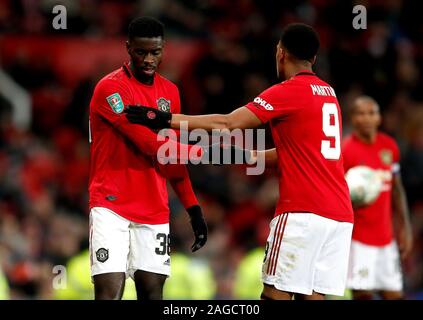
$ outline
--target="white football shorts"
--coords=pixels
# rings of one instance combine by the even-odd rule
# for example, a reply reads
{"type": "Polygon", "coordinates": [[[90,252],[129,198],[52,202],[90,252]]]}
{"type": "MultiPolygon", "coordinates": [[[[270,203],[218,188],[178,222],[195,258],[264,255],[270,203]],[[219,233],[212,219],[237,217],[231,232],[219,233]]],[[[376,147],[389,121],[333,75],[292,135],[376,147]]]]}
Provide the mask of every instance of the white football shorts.
{"type": "Polygon", "coordinates": [[[394,240],[386,246],[374,246],[365,244],[356,240],[352,240],[350,255],[350,262],[348,276],[347,287],[353,290],[380,291],[403,291],[403,278],[400,258],[397,244],[394,240]]]}
{"type": "Polygon", "coordinates": [[[90,245],[91,276],[107,273],[124,272],[128,276],[133,277],[136,270],[140,270],[170,276],[170,255],[169,224],[159,224],[155,225],[147,224],[141,224],[130,221],[110,210],[106,208],[98,207],[93,207],[90,212],[90,235],[89,239],[90,245]]]}
{"type": "Polygon", "coordinates": [[[262,269],[262,279],[265,284],[272,285],[278,290],[307,295],[311,295],[314,291],[318,293],[343,296],[345,289],[347,277],[350,246],[353,224],[346,222],[340,222],[311,213],[285,213],[273,218],[270,224],[270,232],[267,240],[265,257],[262,269]]]}

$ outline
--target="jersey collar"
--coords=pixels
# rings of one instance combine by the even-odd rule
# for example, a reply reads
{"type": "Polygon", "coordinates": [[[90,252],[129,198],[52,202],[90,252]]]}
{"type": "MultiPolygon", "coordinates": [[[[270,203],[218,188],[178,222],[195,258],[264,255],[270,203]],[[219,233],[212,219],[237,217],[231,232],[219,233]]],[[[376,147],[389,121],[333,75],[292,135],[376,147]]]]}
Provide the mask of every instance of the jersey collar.
{"type": "Polygon", "coordinates": [[[304,69],[306,70],[301,70],[293,76],[295,77],[296,76],[305,75],[314,76],[315,74],[315,73],[309,70],[308,70],[304,69]]]}
{"type": "MultiPolygon", "coordinates": [[[[122,68],[124,72],[127,76],[128,78],[132,78],[135,81],[141,85],[148,87],[152,87],[154,83],[150,85],[146,84],[143,83],[137,80],[133,74],[130,67],[129,62],[124,62],[122,68]]],[[[157,70],[154,75],[154,82],[157,76],[157,70]]]]}
{"type": "Polygon", "coordinates": [[[122,67],[123,69],[123,70],[129,79],[130,78],[132,77],[131,69],[130,71],[129,63],[127,62],[125,62],[122,67]]]}
{"type": "Polygon", "coordinates": [[[353,131],[352,133],[352,137],[356,140],[366,145],[372,145],[376,143],[378,139],[379,135],[379,132],[377,132],[375,136],[374,141],[369,142],[364,140],[358,136],[356,132],[353,131]]]}

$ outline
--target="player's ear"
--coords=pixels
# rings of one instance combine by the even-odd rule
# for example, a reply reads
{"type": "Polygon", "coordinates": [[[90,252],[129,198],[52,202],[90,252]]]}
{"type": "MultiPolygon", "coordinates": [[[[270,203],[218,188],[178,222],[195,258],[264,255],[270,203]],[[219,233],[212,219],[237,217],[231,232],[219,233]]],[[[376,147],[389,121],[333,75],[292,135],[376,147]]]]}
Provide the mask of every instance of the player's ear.
{"type": "Polygon", "coordinates": [[[314,65],[316,61],[317,57],[316,55],[310,60],[312,61],[310,61],[312,65],[314,65]]]}
{"type": "Polygon", "coordinates": [[[130,44],[128,40],[125,42],[126,46],[127,52],[130,53],[129,50],[130,52],[130,44]]]}
{"type": "Polygon", "coordinates": [[[287,54],[286,49],[285,51],[283,47],[280,47],[278,48],[279,52],[279,62],[281,62],[285,59],[287,54]]]}

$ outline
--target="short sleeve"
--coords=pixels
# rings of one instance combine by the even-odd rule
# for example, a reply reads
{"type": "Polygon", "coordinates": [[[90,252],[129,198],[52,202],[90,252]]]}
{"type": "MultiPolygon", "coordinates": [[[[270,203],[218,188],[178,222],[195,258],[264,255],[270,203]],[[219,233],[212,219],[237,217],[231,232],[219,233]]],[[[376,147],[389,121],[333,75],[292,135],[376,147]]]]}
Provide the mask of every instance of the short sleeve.
{"type": "Polygon", "coordinates": [[[293,112],[296,108],[297,104],[293,103],[292,97],[292,93],[294,89],[291,85],[286,82],[284,82],[273,86],[265,90],[252,101],[245,106],[251,111],[264,123],[276,118],[281,118],[288,115],[293,112]]]}
{"type": "Polygon", "coordinates": [[[175,85],[174,84],[172,95],[174,104],[173,104],[171,108],[171,112],[177,114],[181,113],[181,106],[180,95],[178,87],[175,85]]]}
{"type": "Polygon", "coordinates": [[[110,79],[106,79],[99,82],[96,87],[94,91],[93,98],[91,106],[92,110],[91,111],[98,114],[103,118],[105,118],[108,122],[113,123],[125,115],[123,112],[126,105],[131,104],[132,98],[130,90],[122,83],[118,81],[110,79]]]}

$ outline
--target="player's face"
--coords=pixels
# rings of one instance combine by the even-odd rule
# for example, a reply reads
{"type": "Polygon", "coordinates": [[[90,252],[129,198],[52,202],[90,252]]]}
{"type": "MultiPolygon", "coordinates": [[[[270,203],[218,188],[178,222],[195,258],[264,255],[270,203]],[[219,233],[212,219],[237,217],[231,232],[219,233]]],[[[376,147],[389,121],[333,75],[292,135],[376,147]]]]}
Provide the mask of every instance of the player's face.
{"type": "Polygon", "coordinates": [[[142,37],[135,37],[127,42],[127,51],[131,58],[131,62],[133,70],[137,77],[144,78],[153,78],[155,72],[160,64],[162,59],[163,45],[163,41],[162,37],[154,37],[150,38],[142,37]]]}
{"type": "Polygon", "coordinates": [[[354,128],[357,132],[359,134],[366,137],[371,137],[375,135],[379,126],[381,122],[381,118],[378,105],[373,102],[369,101],[357,101],[355,105],[351,120],[354,128]]]}

